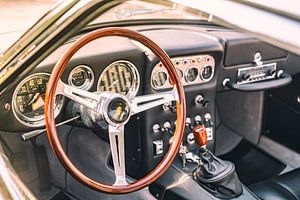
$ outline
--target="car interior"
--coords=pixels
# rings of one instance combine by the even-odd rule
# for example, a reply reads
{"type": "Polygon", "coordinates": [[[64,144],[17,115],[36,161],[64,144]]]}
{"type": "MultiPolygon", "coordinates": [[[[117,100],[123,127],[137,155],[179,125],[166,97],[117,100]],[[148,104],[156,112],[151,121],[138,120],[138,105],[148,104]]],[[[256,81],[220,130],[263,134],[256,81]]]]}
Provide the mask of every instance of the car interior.
{"type": "Polygon", "coordinates": [[[0,97],[0,139],[5,152],[15,171],[24,183],[38,199],[56,200],[65,199],[166,199],[172,200],[187,199],[299,199],[300,168],[300,148],[298,143],[300,123],[300,96],[298,86],[300,82],[300,57],[294,54],[262,41],[248,33],[195,19],[163,19],[133,23],[124,23],[111,29],[96,24],[84,29],[53,52],[22,80],[0,97]],[[116,185],[141,180],[164,161],[172,143],[177,144],[178,129],[182,124],[183,134],[179,149],[172,162],[163,173],[148,186],[118,194],[112,194],[108,191],[98,191],[74,177],[53,151],[54,137],[50,142],[47,136],[46,121],[54,123],[60,143],[66,155],[81,173],[95,181],[111,185],[116,185]],[[114,129],[112,124],[125,123],[124,134],[126,173],[125,181],[117,176],[118,162],[124,162],[111,151],[112,137],[119,143],[121,139],[109,132],[114,129]],[[81,38],[94,33],[104,34],[105,30],[110,33],[100,38],[95,37],[74,52],[59,74],[61,81],[54,84],[55,77],[48,82],[55,66],[63,62],[63,56],[79,43],[81,38]],[[131,30],[148,38],[167,53],[169,60],[163,60],[148,46],[130,36],[124,37],[119,33],[130,34],[131,30]],[[99,117],[93,110],[83,104],[93,103],[93,95],[106,94],[106,98],[111,100],[103,117],[99,117]],[[153,106],[149,109],[133,110],[139,108],[127,107],[127,101],[132,102],[137,97],[149,98],[140,104],[148,104],[154,98],[165,99],[161,104],[153,106]],[[54,98],[49,100],[50,111],[44,109],[46,89],[51,84],[58,88],[54,98]],[[176,98],[168,99],[172,91],[179,91],[179,98],[185,96],[185,110],[176,103],[176,98]],[[68,93],[71,87],[77,89],[80,100],[68,93]],[[184,95],[175,86],[179,82],[183,85],[184,95]],[[54,117],[45,120],[44,112],[54,117]],[[177,119],[181,114],[185,119],[177,119]]]}

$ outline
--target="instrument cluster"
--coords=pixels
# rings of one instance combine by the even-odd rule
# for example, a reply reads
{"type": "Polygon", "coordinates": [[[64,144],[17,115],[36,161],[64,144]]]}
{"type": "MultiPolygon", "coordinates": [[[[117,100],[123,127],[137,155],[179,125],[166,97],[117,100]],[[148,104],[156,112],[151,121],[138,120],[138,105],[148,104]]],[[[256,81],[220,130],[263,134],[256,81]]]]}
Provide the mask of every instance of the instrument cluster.
{"type": "MultiPolygon", "coordinates": [[[[101,92],[108,91],[118,93],[126,96],[130,99],[134,97],[138,91],[140,83],[140,78],[138,70],[134,64],[126,60],[118,60],[105,67],[96,82],[93,69],[87,65],[76,65],[71,71],[68,76],[68,84],[79,89],[87,90],[91,90],[92,86],[97,82],[96,91],[94,92],[101,92]]],[[[30,127],[37,127],[45,125],[44,112],[45,94],[50,74],[46,73],[36,73],[29,76],[18,85],[13,94],[12,106],[15,117],[23,124],[30,127]]],[[[171,59],[184,86],[189,85],[203,83],[207,82],[213,78],[215,67],[215,61],[213,57],[209,55],[199,55],[195,56],[179,57],[171,59]]],[[[162,63],[158,63],[152,71],[151,78],[151,84],[153,88],[157,90],[171,88],[172,84],[168,74],[162,63]]],[[[64,97],[58,94],[55,101],[55,115],[58,116],[62,107],[64,101],[64,97]]]]}
{"type": "MultiPolygon", "coordinates": [[[[175,67],[179,77],[181,79],[184,86],[189,85],[204,83],[208,82],[213,78],[214,74],[215,66],[215,62],[214,58],[210,55],[199,55],[195,56],[191,56],[181,57],[170,58],[175,67]]],[[[172,88],[172,84],[167,71],[161,62],[157,63],[152,71],[151,78],[151,84],[153,89],[158,90],[172,88]]]]}
{"type": "MultiPolygon", "coordinates": [[[[44,111],[45,97],[47,85],[49,80],[50,74],[46,73],[36,73],[29,76],[18,85],[13,94],[12,103],[13,112],[17,120],[22,124],[29,127],[39,127],[45,125],[44,111]]],[[[126,96],[129,98],[133,98],[138,92],[140,81],[140,77],[136,66],[130,62],[125,60],[119,60],[112,63],[104,69],[99,78],[97,84],[97,92],[101,92],[108,91],[118,93],[126,96]]],[[[87,65],[78,65],[72,69],[68,76],[68,84],[79,89],[90,90],[95,82],[95,74],[91,67],[87,65]]],[[[59,114],[64,101],[64,97],[57,94],[55,102],[55,118],[59,114]]]]}

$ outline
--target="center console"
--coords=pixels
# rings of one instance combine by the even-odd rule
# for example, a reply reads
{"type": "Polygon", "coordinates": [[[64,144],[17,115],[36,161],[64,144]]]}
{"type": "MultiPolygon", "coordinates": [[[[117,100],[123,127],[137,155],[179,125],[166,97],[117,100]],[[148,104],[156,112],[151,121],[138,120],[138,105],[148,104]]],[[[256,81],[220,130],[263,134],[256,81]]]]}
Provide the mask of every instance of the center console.
{"type": "MultiPolygon", "coordinates": [[[[157,199],[172,200],[197,200],[201,199],[210,200],[219,200],[220,198],[214,196],[206,190],[195,181],[192,176],[192,172],[195,166],[188,166],[183,170],[181,163],[181,159],[178,157],[167,171],[153,184],[149,187],[151,194],[155,196],[157,199]]],[[[236,197],[230,199],[234,200],[255,200],[259,199],[244,185],[242,186],[243,193],[236,197]]]]}

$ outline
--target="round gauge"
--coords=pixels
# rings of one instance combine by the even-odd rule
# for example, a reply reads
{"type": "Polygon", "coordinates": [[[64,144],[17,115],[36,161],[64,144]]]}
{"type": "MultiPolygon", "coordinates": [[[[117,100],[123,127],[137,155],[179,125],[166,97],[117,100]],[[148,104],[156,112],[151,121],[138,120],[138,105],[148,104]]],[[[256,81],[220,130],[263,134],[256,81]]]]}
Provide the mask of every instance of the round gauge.
{"type": "Polygon", "coordinates": [[[159,71],[155,73],[152,78],[152,84],[155,89],[158,89],[164,87],[166,85],[168,78],[168,77],[167,73],[162,71],[159,71]]]}
{"type": "Polygon", "coordinates": [[[183,71],[180,69],[176,69],[178,75],[181,80],[183,76],[183,71]]]}
{"type": "Polygon", "coordinates": [[[72,86],[80,89],[89,90],[92,86],[94,82],[94,74],[92,70],[89,66],[85,65],[78,65],[80,66],[76,66],[70,73],[68,79],[68,84],[72,86]]]}
{"type": "MultiPolygon", "coordinates": [[[[30,76],[25,79],[19,84],[14,92],[13,97],[13,111],[16,117],[23,125],[35,127],[45,125],[44,116],[44,110],[45,96],[47,85],[50,75],[45,73],[38,73],[30,76]]],[[[55,100],[55,115],[57,116],[62,106],[63,101],[63,97],[60,95],[58,95],[55,100]]]]}
{"type": "Polygon", "coordinates": [[[206,81],[212,78],[213,74],[213,70],[212,66],[206,66],[201,70],[200,74],[200,78],[205,81],[206,81]]]}
{"type": "Polygon", "coordinates": [[[117,93],[131,97],[135,96],[138,90],[140,82],[138,71],[134,65],[128,61],[116,61],[108,66],[102,73],[100,76],[97,86],[97,91],[103,92],[106,91],[117,93]]]}
{"type": "Polygon", "coordinates": [[[198,73],[198,69],[194,67],[189,68],[186,72],[185,77],[185,78],[188,83],[192,83],[197,79],[198,73]]]}

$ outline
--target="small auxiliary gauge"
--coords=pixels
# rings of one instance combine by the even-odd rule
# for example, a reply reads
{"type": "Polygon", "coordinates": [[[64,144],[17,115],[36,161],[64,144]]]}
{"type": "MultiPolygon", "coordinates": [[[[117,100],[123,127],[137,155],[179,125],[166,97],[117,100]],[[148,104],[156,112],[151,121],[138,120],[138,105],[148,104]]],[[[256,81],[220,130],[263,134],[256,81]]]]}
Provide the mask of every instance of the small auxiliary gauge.
{"type": "Polygon", "coordinates": [[[159,71],[155,73],[152,78],[152,86],[157,89],[164,87],[166,85],[168,77],[167,73],[162,71],[159,71]]]}
{"type": "Polygon", "coordinates": [[[205,81],[207,81],[211,79],[213,75],[214,71],[213,73],[213,67],[208,65],[209,66],[205,66],[201,71],[200,74],[200,78],[205,81]]]}
{"type": "Polygon", "coordinates": [[[68,84],[72,86],[80,89],[89,90],[92,86],[94,82],[94,74],[92,70],[89,66],[85,65],[77,65],[70,73],[68,79],[68,84]]]}
{"type": "Polygon", "coordinates": [[[197,78],[198,74],[198,69],[194,67],[190,67],[192,68],[189,68],[186,72],[185,76],[186,82],[191,83],[195,82],[197,78]]]}

